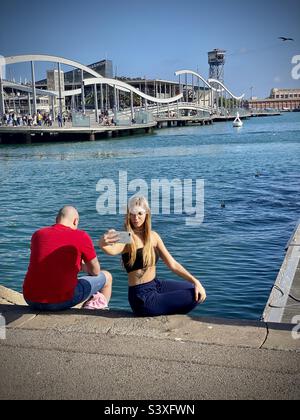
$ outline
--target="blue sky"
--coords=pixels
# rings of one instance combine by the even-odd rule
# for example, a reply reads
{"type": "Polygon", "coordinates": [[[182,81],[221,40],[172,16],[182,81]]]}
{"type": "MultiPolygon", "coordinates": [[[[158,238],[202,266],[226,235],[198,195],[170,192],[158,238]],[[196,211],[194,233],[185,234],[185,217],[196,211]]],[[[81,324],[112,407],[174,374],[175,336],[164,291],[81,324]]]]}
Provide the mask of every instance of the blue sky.
{"type": "MultiPolygon", "coordinates": [[[[216,0],[212,2],[197,0],[184,1],[156,0],[149,1],[139,0],[112,1],[92,0],[84,1],[71,0],[44,2],[34,0],[26,2],[15,0],[10,0],[9,5],[1,8],[0,21],[0,55],[6,56],[27,53],[41,53],[62,56],[87,64],[106,58],[112,59],[118,75],[130,76],[153,77],[175,80],[174,72],[182,68],[197,70],[204,76],[208,76],[207,52],[215,48],[222,48],[228,51],[225,73],[226,84],[237,94],[244,93],[249,97],[251,85],[255,96],[266,97],[272,87],[300,87],[300,81],[293,80],[291,76],[292,67],[291,60],[294,55],[300,55],[300,0],[253,0],[249,2],[241,0],[216,0]],[[294,38],[295,42],[284,43],[278,40],[278,36],[288,36],[294,38]]],[[[10,72],[18,80],[21,69],[16,65],[10,72]]],[[[38,70],[38,76],[43,77],[42,66],[38,70]]]]}

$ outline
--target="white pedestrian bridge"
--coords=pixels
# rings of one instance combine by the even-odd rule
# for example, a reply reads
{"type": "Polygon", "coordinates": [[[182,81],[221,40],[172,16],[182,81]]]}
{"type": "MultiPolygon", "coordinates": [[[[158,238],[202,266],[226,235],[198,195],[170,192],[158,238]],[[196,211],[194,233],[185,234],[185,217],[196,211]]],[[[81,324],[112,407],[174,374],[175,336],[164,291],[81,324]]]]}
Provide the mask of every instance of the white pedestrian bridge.
{"type": "Polygon", "coordinates": [[[31,85],[13,82],[5,79],[0,75],[0,116],[6,112],[5,99],[5,93],[7,89],[28,94],[29,110],[32,99],[32,113],[37,114],[37,96],[48,96],[53,108],[52,111],[55,115],[54,102],[58,101],[58,113],[63,114],[63,100],[68,97],[79,97],[81,104],[81,109],[85,111],[86,98],[85,93],[85,87],[94,87],[94,105],[97,121],[99,110],[98,89],[101,89],[100,99],[102,112],[103,104],[103,86],[105,85],[112,90],[114,99],[114,112],[120,111],[119,106],[119,94],[128,95],[130,106],[121,112],[134,118],[134,98],[139,97],[141,104],[140,108],[158,115],[175,112],[190,111],[205,112],[217,115],[221,104],[234,104],[237,109],[244,96],[236,96],[222,83],[216,80],[207,80],[198,73],[191,70],[181,70],[175,72],[175,76],[179,77],[178,88],[179,94],[169,98],[165,98],[149,95],[121,80],[102,77],[96,71],[76,61],[57,56],[37,54],[31,54],[6,57],[2,60],[5,66],[28,62],[31,66],[31,85]],[[44,62],[56,63],[59,75],[62,70],[62,66],[68,66],[81,71],[81,88],[65,90],[58,76],[58,90],[54,91],[36,88],[35,63],[44,62]],[[183,83],[181,77],[185,77],[185,81],[183,83]],[[192,82],[188,82],[188,78],[192,78],[192,82]],[[88,79],[84,73],[88,75],[88,79]]]}

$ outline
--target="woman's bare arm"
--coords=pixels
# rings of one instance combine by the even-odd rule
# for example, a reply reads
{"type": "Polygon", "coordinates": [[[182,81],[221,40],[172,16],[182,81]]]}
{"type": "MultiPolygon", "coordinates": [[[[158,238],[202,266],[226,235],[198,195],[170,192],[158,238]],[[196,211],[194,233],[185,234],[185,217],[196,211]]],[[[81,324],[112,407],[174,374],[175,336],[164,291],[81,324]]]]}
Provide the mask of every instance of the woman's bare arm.
{"type": "Polygon", "coordinates": [[[206,293],[204,288],[199,280],[197,279],[190,273],[180,264],[174,259],[166,247],[163,241],[159,235],[155,232],[154,232],[157,242],[157,247],[159,251],[160,256],[169,269],[177,275],[182,278],[194,284],[196,293],[196,301],[200,300],[201,304],[206,298],[206,293]],[[199,300],[199,295],[201,296],[199,300]]]}

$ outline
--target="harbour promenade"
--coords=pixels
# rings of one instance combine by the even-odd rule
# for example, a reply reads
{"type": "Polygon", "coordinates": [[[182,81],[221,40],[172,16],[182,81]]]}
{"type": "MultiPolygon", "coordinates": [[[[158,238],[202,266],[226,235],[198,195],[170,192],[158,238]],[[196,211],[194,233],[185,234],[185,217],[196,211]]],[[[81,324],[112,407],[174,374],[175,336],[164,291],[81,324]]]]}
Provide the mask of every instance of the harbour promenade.
{"type": "Polygon", "coordinates": [[[0,310],[7,324],[5,340],[0,340],[0,399],[53,399],[148,400],[255,399],[298,400],[300,396],[300,351],[299,340],[295,340],[292,335],[295,326],[288,324],[221,319],[213,319],[190,316],[173,316],[153,318],[136,318],[126,311],[87,312],[78,308],[59,314],[44,314],[32,312],[25,304],[22,295],[0,286],[0,310]]]}
{"type": "MultiPolygon", "coordinates": [[[[105,77],[95,70],[95,65],[87,66],[67,58],[41,54],[27,54],[7,57],[3,57],[3,63],[8,67],[25,63],[30,64],[31,74],[31,83],[18,83],[14,80],[7,80],[0,74],[0,142],[5,144],[78,140],[94,140],[107,137],[115,137],[137,133],[150,133],[154,127],[158,128],[190,125],[188,124],[208,125],[214,122],[234,120],[239,112],[241,118],[250,118],[253,113],[245,106],[244,95],[236,95],[226,87],[222,80],[211,78],[206,80],[200,73],[187,69],[174,72],[179,81],[167,81],[157,80],[150,82],[139,80],[137,86],[132,79],[105,77]],[[62,123],[68,113],[76,114],[84,119],[90,119],[91,124],[77,124],[67,127],[56,127],[57,122],[62,123]],[[50,63],[54,70],[47,70],[47,79],[37,82],[36,77],[36,65],[41,62],[50,63]],[[52,127],[29,127],[19,126],[18,121],[28,118],[38,124],[41,120],[55,122],[52,127]],[[104,115],[115,122],[111,127],[105,127],[98,124],[104,115]],[[70,72],[63,71],[66,66],[75,69],[70,72]],[[85,118],[88,108],[92,114],[85,118]]],[[[274,115],[279,113],[266,111],[264,115],[274,115]]],[[[215,49],[213,56],[218,53],[215,49]]],[[[262,112],[256,116],[263,116],[262,112]]]]}
{"type": "MultiPolygon", "coordinates": [[[[232,121],[237,117],[233,115],[221,116],[222,115],[203,116],[196,115],[192,116],[187,116],[174,117],[164,116],[155,117],[153,121],[148,123],[124,125],[112,125],[106,126],[100,125],[94,122],[88,127],[75,127],[70,123],[66,123],[63,127],[59,127],[57,123],[53,123],[52,127],[40,126],[26,126],[14,127],[0,126],[0,144],[13,144],[24,143],[29,144],[39,142],[68,141],[94,141],[98,139],[112,138],[116,137],[129,136],[136,134],[147,134],[152,133],[157,129],[176,127],[182,127],[190,125],[198,125],[203,126],[221,122],[232,121]]],[[[247,119],[254,117],[279,116],[282,114],[275,112],[261,113],[256,114],[246,113],[240,119],[247,119]]]]}

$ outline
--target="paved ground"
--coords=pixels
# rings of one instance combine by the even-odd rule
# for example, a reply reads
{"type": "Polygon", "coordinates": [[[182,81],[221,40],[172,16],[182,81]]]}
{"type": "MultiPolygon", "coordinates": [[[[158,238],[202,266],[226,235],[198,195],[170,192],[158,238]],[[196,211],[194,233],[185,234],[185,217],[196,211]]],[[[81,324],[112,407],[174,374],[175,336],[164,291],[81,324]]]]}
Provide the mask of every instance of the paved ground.
{"type": "Polygon", "coordinates": [[[185,316],[163,317],[148,319],[135,318],[128,312],[89,312],[76,309],[56,315],[34,313],[24,306],[17,306],[12,303],[22,304],[22,298],[0,287],[0,309],[7,321],[7,340],[0,340],[0,399],[94,399],[109,400],[128,399],[141,400],[172,399],[176,400],[225,399],[300,399],[300,341],[292,338],[292,326],[251,322],[240,322],[217,319],[207,319],[185,316]]]}

